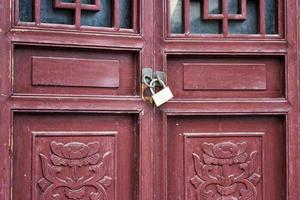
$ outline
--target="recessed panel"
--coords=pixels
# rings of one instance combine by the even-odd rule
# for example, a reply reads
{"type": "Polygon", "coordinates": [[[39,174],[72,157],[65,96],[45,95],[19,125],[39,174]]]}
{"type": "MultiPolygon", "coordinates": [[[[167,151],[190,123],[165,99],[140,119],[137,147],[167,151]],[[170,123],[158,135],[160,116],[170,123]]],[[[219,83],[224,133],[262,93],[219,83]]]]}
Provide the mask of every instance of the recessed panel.
{"type": "Polygon", "coordinates": [[[187,199],[191,199],[195,194],[200,199],[202,197],[211,198],[216,197],[220,198],[243,199],[264,199],[263,187],[262,180],[264,176],[263,168],[264,164],[263,157],[264,133],[254,132],[243,133],[243,132],[228,133],[223,132],[219,133],[185,133],[184,143],[185,147],[185,151],[184,155],[185,163],[190,163],[185,166],[185,173],[187,177],[191,177],[189,181],[185,182],[185,188],[188,188],[185,195],[187,199]],[[220,138],[220,134],[225,136],[220,138]],[[206,170],[213,169],[210,171],[206,170]]]}
{"type": "Polygon", "coordinates": [[[167,140],[166,153],[166,176],[167,200],[175,199],[190,200],[215,199],[265,199],[280,200],[286,198],[286,179],[284,118],[271,116],[176,116],[168,118],[167,140]]]}
{"type": "Polygon", "coordinates": [[[66,95],[120,95],[133,96],[137,95],[136,83],[137,79],[136,75],[138,66],[136,61],[138,56],[135,52],[99,50],[86,50],[70,48],[38,47],[16,46],[14,53],[14,73],[13,92],[16,94],[21,94],[66,95]]]}
{"type": "Polygon", "coordinates": [[[32,57],[32,85],[55,86],[93,87],[118,88],[119,86],[119,60],[106,60],[66,58],[50,57],[32,57]]]}
{"type": "Polygon", "coordinates": [[[184,64],[184,89],[187,90],[266,90],[267,79],[266,75],[266,66],[263,64],[247,64],[242,64],[230,63],[224,64],[200,63],[198,64],[184,64]]]}
{"type": "Polygon", "coordinates": [[[32,192],[32,199],[46,199],[51,196],[57,196],[63,199],[96,199],[102,196],[108,198],[112,199],[116,198],[116,182],[114,177],[117,177],[116,170],[116,141],[118,136],[118,132],[73,132],[75,131],[67,132],[46,132],[32,132],[32,170],[33,183],[32,192]]]}
{"type": "Polygon", "coordinates": [[[117,199],[132,200],[137,199],[139,184],[138,178],[139,174],[138,162],[139,158],[138,150],[139,138],[136,126],[136,116],[132,115],[96,114],[58,114],[52,113],[36,114],[32,113],[24,114],[14,114],[13,151],[12,199],[16,200],[20,199],[27,200],[54,199],[80,199],[84,200],[97,199],[117,199]]]}
{"type": "Polygon", "coordinates": [[[284,57],[276,56],[233,56],[235,57],[227,56],[167,56],[167,75],[168,85],[176,98],[279,98],[284,97],[284,79],[285,75],[284,64],[284,57]]]}

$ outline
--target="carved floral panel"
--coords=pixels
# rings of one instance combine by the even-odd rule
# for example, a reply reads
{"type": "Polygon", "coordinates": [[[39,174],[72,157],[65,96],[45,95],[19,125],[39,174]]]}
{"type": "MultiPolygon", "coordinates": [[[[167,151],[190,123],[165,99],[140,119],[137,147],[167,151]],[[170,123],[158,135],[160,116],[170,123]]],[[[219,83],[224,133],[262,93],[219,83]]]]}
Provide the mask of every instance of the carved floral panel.
{"type": "Polygon", "coordinates": [[[33,169],[33,174],[35,181],[33,192],[35,199],[56,200],[107,200],[114,199],[115,181],[114,179],[115,175],[114,163],[115,155],[115,145],[114,136],[89,137],[89,139],[85,139],[78,137],[35,137],[33,150],[34,152],[35,165],[33,169]]]}
{"type": "Polygon", "coordinates": [[[236,137],[218,138],[200,138],[186,136],[185,141],[186,149],[185,154],[186,170],[186,186],[187,190],[186,199],[189,199],[191,195],[198,200],[255,200],[262,199],[263,195],[262,186],[263,175],[262,162],[262,137],[250,137],[246,139],[236,137]]]}

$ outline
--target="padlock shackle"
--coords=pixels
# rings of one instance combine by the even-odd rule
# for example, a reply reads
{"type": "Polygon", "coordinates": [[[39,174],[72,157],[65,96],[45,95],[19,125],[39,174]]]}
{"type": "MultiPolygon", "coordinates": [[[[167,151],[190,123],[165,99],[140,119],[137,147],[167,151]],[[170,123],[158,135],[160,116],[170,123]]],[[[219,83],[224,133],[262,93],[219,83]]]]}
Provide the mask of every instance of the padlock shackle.
{"type": "Polygon", "coordinates": [[[149,85],[151,85],[149,87],[152,94],[153,96],[155,93],[153,89],[154,87],[155,89],[155,82],[159,82],[159,80],[157,79],[152,79],[152,80],[149,85]]]}
{"type": "Polygon", "coordinates": [[[147,75],[144,75],[142,78],[142,82],[149,87],[151,87],[151,81],[153,80],[151,76],[147,75]]]}

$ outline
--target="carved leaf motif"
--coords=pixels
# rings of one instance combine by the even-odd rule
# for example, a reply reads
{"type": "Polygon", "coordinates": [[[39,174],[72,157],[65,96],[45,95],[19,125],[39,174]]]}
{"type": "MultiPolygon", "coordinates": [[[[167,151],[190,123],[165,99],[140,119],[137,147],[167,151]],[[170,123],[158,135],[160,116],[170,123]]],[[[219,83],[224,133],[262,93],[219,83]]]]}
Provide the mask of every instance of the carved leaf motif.
{"type": "Polygon", "coordinates": [[[100,156],[99,154],[95,154],[91,156],[83,159],[83,165],[89,165],[89,164],[93,165],[97,164],[100,160],[100,156]]]}
{"type": "Polygon", "coordinates": [[[222,195],[223,196],[227,196],[231,195],[235,193],[237,189],[237,184],[233,184],[227,187],[224,187],[220,185],[217,185],[217,189],[218,193],[222,195]]]}
{"type": "Polygon", "coordinates": [[[215,146],[211,143],[203,143],[202,145],[203,151],[207,154],[212,157],[214,157],[213,150],[213,146],[215,146]]]}
{"type": "Polygon", "coordinates": [[[199,156],[196,154],[194,153],[192,154],[193,158],[195,171],[197,175],[201,178],[203,178],[203,170],[202,172],[203,165],[201,161],[199,156]]]}
{"type": "Polygon", "coordinates": [[[60,157],[63,157],[62,150],[64,145],[62,143],[58,143],[54,141],[53,140],[50,144],[51,149],[54,154],[60,157]]]}
{"type": "Polygon", "coordinates": [[[246,153],[242,153],[244,154],[241,154],[233,158],[233,163],[238,164],[238,163],[242,163],[246,162],[247,158],[248,158],[248,154],[246,153]]]}
{"type": "Polygon", "coordinates": [[[106,169],[103,162],[99,163],[98,165],[96,165],[89,167],[90,171],[92,171],[96,174],[95,175],[93,179],[97,179],[98,180],[102,179],[105,175],[106,173],[106,169]]]}
{"type": "Polygon", "coordinates": [[[255,195],[252,190],[249,190],[241,189],[241,198],[239,199],[244,200],[256,200],[255,195]]]}
{"type": "Polygon", "coordinates": [[[213,198],[213,196],[214,192],[210,191],[200,191],[200,200],[203,200],[201,199],[206,200],[213,200],[216,198],[213,198]]]}
{"type": "Polygon", "coordinates": [[[253,174],[251,174],[253,175],[249,177],[248,180],[255,186],[259,183],[261,176],[255,173],[253,174]]]}
{"type": "Polygon", "coordinates": [[[42,191],[44,192],[51,184],[47,179],[43,178],[41,178],[38,182],[38,184],[42,191]]]}
{"type": "Polygon", "coordinates": [[[204,163],[210,165],[212,164],[217,165],[219,164],[219,163],[217,158],[212,157],[205,154],[203,155],[204,163]]]}
{"type": "Polygon", "coordinates": [[[203,184],[203,182],[205,181],[201,180],[197,175],[192,178],[190,179],[192,180],[190,180],[192,184],[196,189],[202,184],[203,184]]]}
{"type": "Polygon", "coordinates": [[[109,163],[109,159],[110,159],[111,152],[108,152],[103,155],[103,159],[102,159],[103,161],[97,165],[92,166],[91,168],[90,166],[90,170],[94,171],[96,175],[97,179],[98,180],[102,179],[104,176],[106,172],[107,174],[107,163],[109,163]]]}
{"type": "Polygon", "coordinates": [[[90,142],[92,143],[88,143],[87,146],[89,147],[90,151],[88,155],[89,156],[90,156],[98,152],[100,146],[99,142],[90,142]]]}
{"type": "Polygon", "coordinates": [[[205,181],[209,180],[213,178],[213,179],[216,177],[212,177],[209,173],[212,169],[212,166],[208,165],[204,165],[201,161],[200,157],[197,154],[193,153],[192,156],[193,154],[194,167],[196,174],[203,180],[207,180],[205,181]]]}
{"type": "Polygon", "coordinates": [[[243,143],[237,143],[238,149],[238,155],[246,152],[247,144],[246,142],[241,142],[243,143]]]}
{"type": "Polygon", "coordinates": [[[99,192],[101,193],[97,193],[93,192],[90,194],[90,199],[93,200],[104,200],[104,196],[103,193],[99,192]]]}
{"type": "Polygon", "coordinates": [[[65,189],[65,195],[70,199],[82,199],[85,195],[85,187],[83,187],[77,190],[72,190],[68,188],[65,189]]]}
{"type": "Polygon", "coordinates": [[[58,166],[63,165],[61,166],[66,166],[68,164],[68,160],[66,159],[64,159],[53,154],[52,154],[50,158],[53,164],[58,166]]]}
{"type": "Polygon", "coordinates": [[[234,176],[232,175],[223,177],[225,176],[221,175],[223,176],[219,175],[218,174],[217,179],[219,184],[225,187],[227,187],[231,186],[234,182],[234,176]]]}
{"type": "Polygon", "coordinates": [[[104,178],[99,181],[99,183],[107,189],[111,184],[112,182],[112,178],[107,176],[104,177],[104,178]]]}
{"type": "Polygon", "coordinates": [[[55,181],[54,180],[54,177],[56,177],[58,172],[60,172],[62,169],[59,167],[54,166],[48,163],[48,159],[45,155],[41,154],[40,153],[40,157],[42,162],[42,172],[45,178],[51,182],[55,181]]]}
{"type": "Polygon", "coordinates": [[[248,163],[249,167],[249,173],[252,174],[256,171],[258,167],[257,165],[258,161],[258,157],[257,156],[258,152],[256,150],[254,153],[253,151],[250,155],[248,163]]]}

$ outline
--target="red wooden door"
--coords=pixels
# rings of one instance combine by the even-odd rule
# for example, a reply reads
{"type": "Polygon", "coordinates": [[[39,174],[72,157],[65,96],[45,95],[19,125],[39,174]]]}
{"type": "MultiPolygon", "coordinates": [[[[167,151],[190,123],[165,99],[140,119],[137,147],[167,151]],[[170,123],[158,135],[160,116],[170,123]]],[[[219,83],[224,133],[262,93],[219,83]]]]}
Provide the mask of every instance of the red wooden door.
{"type": "Polygon", "coordinates": [[[172,0],[166,1],[156,0],[156,22],[155,49],[155,66],[157,70],[166,72],[168,85],[174,94],[173,100],[156,110],[154,137],[156,174],[154,192],[158,200],[223,200],[248,199],[263,200],[299,199],[298,193],[299,183],[297,162],[298,158],[297,105],[297,32],[295,26],[297,9],[294,1],[216,0],[172,0]]]}
{"type": "Polygon", "coordinates": [[[144,102],[141,97],[141,69],[145,66],[153,66],[152,30],[153,12],[153,1],[126,0],[120,1],[94,0],[58,1],[46,0],[14,0],[1,2],[1,94],[1,147],[2,163],[0,200],[21,199],[27,200],[50,199],[106,200],[119,199],[129,200],[138,199],[152,199],[152,129],[150,125],[153,106],[144,102]]]}
{"type": "Polygon", "coordinates": [[[0,144],[1,163],[0,199],[7,200],[69,199],[98,200],[120,199],[125,200],[174,200],[226,200],[244,199],[261,200],[298,199],[299,182],[298,173],[299,134],[298,129],[297,8],[297,0],[112,0],[11,0],[0,2],[1,87],[0,144]],[[175,98],[157,109],[142,96],[146,94],[141,82],[141,71],[146,67],[165,72],[167,85],[171,88],[175,98]]]}

